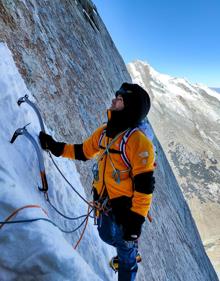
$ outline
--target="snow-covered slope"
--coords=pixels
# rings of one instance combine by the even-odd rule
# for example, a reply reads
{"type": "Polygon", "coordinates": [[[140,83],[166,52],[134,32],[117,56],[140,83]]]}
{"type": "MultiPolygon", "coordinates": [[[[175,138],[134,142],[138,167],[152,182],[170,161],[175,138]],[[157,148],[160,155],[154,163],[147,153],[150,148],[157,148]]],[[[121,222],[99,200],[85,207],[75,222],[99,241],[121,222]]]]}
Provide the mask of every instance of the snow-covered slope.
{"type": "Polygon", "coordinates": [[[163,147],[179,183],[190,206],[208,253],[217,270],[220,271],[220,209],[220,139],[220,95],[204,85],[194,85],[182,78],[176,78],[156,72],[149,64],[139,61],[128,64],[128,69],[134,81],[140,84],[150,92],[152,100],[152,109],[149,117],[155,132],[163,147]]]}
{"type": "MultiPolygon", "coordinates": [[[[88,280],[115,280],[114,276],[106,265],[107,261],[115,252],[105,246],[98,237],[97,232],[91,218],[84,237],[77,251],[73,249],[81,233],[83,228],[72,234],[64,234],[52,224],[46,221],[39,221],[28,223],[4,225],[0,230],[0,281],[37,280],[41,281],[88,280]]],[[[58,215],[49,207],[42,194],[36,186],[42,186],[40,178],[36,152],[31,142],[24,136],[18,136],[14,144],[9,143],[15,130],[31,122],[27,129],[37,141],[40,128],[38,120],[32,108],[26,104],[22,104],[20,109],[17,104],[17,99],[26,94],[30,95],[30,100],[35,101],[26,87],[13,61],[12,56],[6,45],[1,43],[0,48],[0,126],[1,132],[0,145],[1,151],[0,174],[1,191],[0,202],[1,209],[0,222],[4,220],[17,209],[29,205],[37,205],[41,208],[27,208],[20,211],[10,221],[40,218],[48,218],[64,229],[71,230],[77,227],[83,220],[69,221],[64,219],[58,215]],[[48,216],[43,211],[47,212],[48,216]]],[[[87,206],[71,189],[59,174],[46,153],[44,154],[46,169],[48,179],[50,199],[57,208],[70,217],[77,217],[87,213],[87,206]]],[[[60,159],[54,159],[60,168],[75,187],[85,197],[84,190],[80,182],[74,163],[60,159]]]]}

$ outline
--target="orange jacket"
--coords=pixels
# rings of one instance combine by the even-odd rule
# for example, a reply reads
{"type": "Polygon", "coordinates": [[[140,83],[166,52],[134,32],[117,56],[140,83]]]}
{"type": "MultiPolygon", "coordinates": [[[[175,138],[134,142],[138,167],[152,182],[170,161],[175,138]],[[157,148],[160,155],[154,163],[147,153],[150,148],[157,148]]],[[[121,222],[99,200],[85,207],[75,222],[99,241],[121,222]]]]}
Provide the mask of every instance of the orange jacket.
{"type": "MultiPolygon", "coordinates": [[[[98,162],[98,178],[93,184],[98,194],[101,195],[104,191],[106,189],[110,199],[119,198],[117,197],[126,196],[132,198],[132,205],[131,210],[145,217],[149,211],[152,198],[152,194],[147,194],[136,191],[133,182],[133,177],[140,174],[154,171],[154,151],[152,142],[139,130],[137,130],[131,134],[125,146],[126,154],[130,162],[131,168],[129,171],[124,163],[119,153],[105,153],[103,156],[104,148],[113,140],[104,135],[100,145],[99,142],[103,129],[107,126],[101,126],[83,143],[83,153],[87,159],[91,159],[95,157],[101,158],[98,162]],[[120,171],[120,181],[117,181],[115,177],[115,170],[120,171]]],[[[75,159],[74,144],[66,144],[62,156],[72,159],[75,159]]],[[[114,150],[119,151],[119,146],[121,142],[123,135],[120,135],[110,147],[110,151],[114,150]]]]}

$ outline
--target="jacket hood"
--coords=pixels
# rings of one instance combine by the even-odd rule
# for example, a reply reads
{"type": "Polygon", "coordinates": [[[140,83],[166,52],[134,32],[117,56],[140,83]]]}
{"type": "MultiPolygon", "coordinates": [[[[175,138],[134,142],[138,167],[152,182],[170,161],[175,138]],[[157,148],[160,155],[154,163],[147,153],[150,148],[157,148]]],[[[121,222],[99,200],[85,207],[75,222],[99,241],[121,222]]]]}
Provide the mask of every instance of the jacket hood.
{"type": "Polygon", "coordinates": [[[151,104],[150,102],[150,98],[148,94],[142,87],[137,84],[125,83],[123,83],[120,88],[116,93],[116,97],[120,94],[123,98],[125,108],[122,110],[126,112],[128,117],[130,121],[130,124],[133,128],[133,126],[137,126],[147,115],[150,109],[151,104]]]}
{"type": "Polygon", "coordinates": [[[121,132],[129,128],[137,127],[140,122],[146,117],[149,111],[150,107],[150,99],[148,93],[141,87],[137,84],[123,83],[120,88],[115,94],[115,96],[121,95],[123,99],[125,105],[123,110],[117,111],[108,111],[108,115],[107,132],[106,131],[107,136],[112,137],[121,132]]]}

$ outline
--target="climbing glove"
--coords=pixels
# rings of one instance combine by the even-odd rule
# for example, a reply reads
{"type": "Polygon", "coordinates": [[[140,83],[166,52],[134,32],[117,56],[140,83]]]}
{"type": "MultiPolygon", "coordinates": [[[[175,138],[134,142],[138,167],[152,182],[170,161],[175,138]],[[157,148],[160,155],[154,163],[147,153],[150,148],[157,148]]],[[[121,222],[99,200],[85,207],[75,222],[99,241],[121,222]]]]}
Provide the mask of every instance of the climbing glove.
{"type": "Polygon", "coordinates": [[[42,149],[48,149],[54,155],[58,157],[62,155],[64,149],[65,143],[61,142],[57,142],[49,135],[41,131],[39,135],[39,138],[42,149]]]}
{"type": "Polygon", "coordinates": [[[115,220],[116,223],[122,227],[123,233],[123,239],[129,241],[134,241],[138,239],[141,233],[141,229],[142,225],[145,220],[145,218],[137,213],[132,211],[131,212],[132,203],[131,198],[124,196],[121,197],[112,199],[111,200],[111,204],[112,210],[115,220]]]}
{"type": "Polygon", "coordinates": [[[142,224],[144,223],[145,219],[144,217],[130,210],[128,210],[126,215],[122,224],[123,230],[123,235],[124,240],[129,241],[134,241],[138,239],[140,237],[141,233],[142,224]]]}

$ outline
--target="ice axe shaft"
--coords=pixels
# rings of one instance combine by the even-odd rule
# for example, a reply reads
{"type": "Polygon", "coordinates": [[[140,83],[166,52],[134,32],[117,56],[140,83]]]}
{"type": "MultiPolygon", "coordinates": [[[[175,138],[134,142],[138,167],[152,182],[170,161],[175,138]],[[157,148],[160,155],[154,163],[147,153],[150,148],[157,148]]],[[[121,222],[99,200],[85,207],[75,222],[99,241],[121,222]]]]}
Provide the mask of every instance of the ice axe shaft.
{"type": "Polygon", "coordinates": [[[40,175],[42,183],[42,187],[38,187],[40,191],[47,192],[48,190],[48,184],[47,182],[45,170],[43,158],[41,150],[39,147],[38,143],[36,141],[32,136],[27,130],[26,128],[28,124],[22,128],[18,128],[14,133],[10,142],[13,143],[19,135],[23,135],[31,142],[35,149],[37,154],[39,166],[40,171],[40,175]]]}

